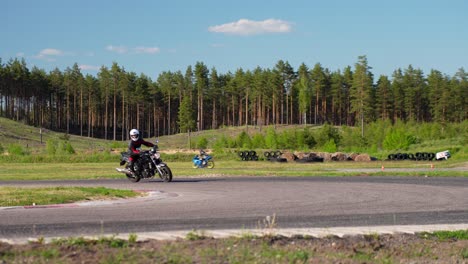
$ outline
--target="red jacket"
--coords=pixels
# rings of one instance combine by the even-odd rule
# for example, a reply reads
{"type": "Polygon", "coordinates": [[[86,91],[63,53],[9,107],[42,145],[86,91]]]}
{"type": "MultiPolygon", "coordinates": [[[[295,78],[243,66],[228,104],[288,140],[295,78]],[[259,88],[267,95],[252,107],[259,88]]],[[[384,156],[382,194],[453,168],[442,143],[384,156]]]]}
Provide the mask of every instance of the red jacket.
{"type": "Polygon", "coordinates": [[[140,145],[144,145],[148,147],[152,147],[155,145],[151,143],[142,139],[143,138],[140,138],[136,141],[131,140],[129,144],[129,151],[134,154],[139,154],[140,152],[138,149],[142,146],[140,145]]]}

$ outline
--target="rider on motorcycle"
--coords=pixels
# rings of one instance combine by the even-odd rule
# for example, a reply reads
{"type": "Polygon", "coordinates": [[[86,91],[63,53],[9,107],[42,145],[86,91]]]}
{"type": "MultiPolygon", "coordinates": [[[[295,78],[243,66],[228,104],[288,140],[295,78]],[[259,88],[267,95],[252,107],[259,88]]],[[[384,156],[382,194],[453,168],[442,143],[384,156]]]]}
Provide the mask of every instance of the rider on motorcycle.
{"type": "Polygon", "coordinates": [[[199,154],[197,156],[200,161],[204,163],[206,163],[206,152],[202,149],[200,149],[199,154]]]}
{"type": "Polygon", "coordinates": [[[139,157],[141,144],[149,147],[153,147],[155,145],[154,144],[144,140],[140,135],[140,132],[136,129],[132,129],[129,134],[130,134],[131,141],[129,143],[129,152],[130,156],[129,159],[128,166],[131,172],[134,173],[134,167],[133,165],[137,160],[139,157]]]}

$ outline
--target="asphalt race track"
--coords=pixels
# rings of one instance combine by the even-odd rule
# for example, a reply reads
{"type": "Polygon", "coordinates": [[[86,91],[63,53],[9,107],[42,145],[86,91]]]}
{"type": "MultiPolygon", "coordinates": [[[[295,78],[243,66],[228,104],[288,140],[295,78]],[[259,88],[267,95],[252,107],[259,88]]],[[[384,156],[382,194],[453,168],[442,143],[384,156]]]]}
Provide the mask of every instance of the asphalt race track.
{"type": "Polygon", "coordinates": [[[14,207],[0,207],[0,239],[12,239],[38,237],[60,237],[186,230],[249,229],[260,228],[273,224],[279,228],[316,228],[412,225],[468,224],[468,177],[446,177],[442,178],[422,177],[263,177],[209,178],[176,178],[170,183],[165,183],[158,180],[143,180],[137,184],[126,180],[36,181],[10,181],[0,182],[0,186],[100,186],[122,189],[131,189],[148,192],[148,197],[106,201],[98,201],[59,205],[14,207]]]}

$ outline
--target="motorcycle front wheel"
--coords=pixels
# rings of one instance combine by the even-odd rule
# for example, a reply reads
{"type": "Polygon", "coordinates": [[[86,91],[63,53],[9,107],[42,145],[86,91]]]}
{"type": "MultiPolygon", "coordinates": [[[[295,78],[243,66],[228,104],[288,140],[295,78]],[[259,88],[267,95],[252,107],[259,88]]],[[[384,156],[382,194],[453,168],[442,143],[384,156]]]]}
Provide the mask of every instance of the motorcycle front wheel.
{"type": "Polygon", "coordinates": [[[214,161],[211,161],[211,160],[207,162],[207,168],[211,169],[214,168],[214,161]]]}
{"type": "Polygon", "coordinates": [[[160,173],[160,178],[165,182],[171,182],[172,180],[172,173],[169,167],[165,166],[161,167],[160,166],[161,175],[160,173]]]}

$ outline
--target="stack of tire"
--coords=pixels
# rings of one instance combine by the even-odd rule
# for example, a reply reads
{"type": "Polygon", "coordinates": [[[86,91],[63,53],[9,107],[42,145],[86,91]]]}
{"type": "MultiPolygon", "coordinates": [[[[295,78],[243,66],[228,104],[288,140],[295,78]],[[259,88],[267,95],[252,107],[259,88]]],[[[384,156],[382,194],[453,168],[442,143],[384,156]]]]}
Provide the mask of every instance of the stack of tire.
{"type": "Polygon", "coordinates": [[[280,162],[287,162],[287,160],[286,158],[282,158],[281,155],[282,155],[281,151],[277,150],[275,151],[268,151],[264,152],[264,154],[265,158],[269,161],[280,162]]]}
{"type": "Polygon", "coordinates": [[[251,150],[244,150],[246,151],[242,151],[238,152],[238,154],[242,161],[258,161],[258,156],[256,152],[257,151],[251,150]]]}
{"type": "Polygon", "coordinates": [[[418,152],[414,154],[410,153],[401,153],[389,154],[388,156],[388,160],[392,160],[396,161],[401,160],[415,160],[420,161],[422,160],[429,161],[433,160],[436,156],[435,153],[419,152],[418,152]]]}

